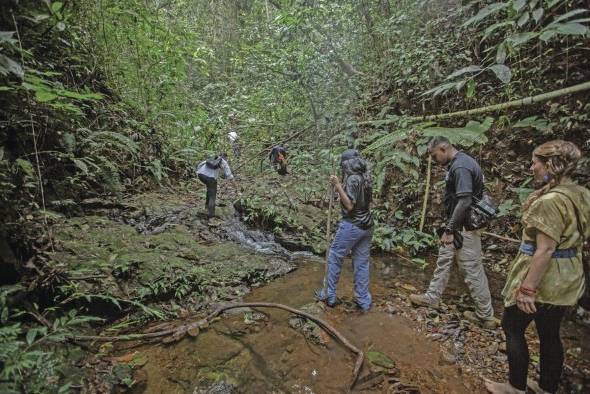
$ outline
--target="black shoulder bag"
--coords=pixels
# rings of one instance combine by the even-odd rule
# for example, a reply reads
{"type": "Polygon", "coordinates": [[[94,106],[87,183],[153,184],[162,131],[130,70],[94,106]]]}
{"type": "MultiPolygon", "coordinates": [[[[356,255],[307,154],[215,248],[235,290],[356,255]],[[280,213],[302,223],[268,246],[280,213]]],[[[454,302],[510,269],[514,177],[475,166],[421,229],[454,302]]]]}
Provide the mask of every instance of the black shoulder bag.
{"type": "Polygon", "coordinates": [[[466,222],[465,220],[466,226],[469,230],[476,230],[488,226],[491,221],[496,217],[498,210],[497,205],[488,193],[484,190],[481,200],[472,196],[473,202],[467,213],[466,222]]]}

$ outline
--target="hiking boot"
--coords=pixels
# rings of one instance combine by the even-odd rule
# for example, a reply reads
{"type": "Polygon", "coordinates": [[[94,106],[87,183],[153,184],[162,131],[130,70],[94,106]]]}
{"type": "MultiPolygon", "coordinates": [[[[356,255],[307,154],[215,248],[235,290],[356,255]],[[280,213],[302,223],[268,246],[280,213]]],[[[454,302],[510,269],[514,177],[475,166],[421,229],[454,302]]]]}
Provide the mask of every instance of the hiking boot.
{"type": "Polygon", "coordinates": [[[325,294],[324,289],[316,289],[314,292],[314,298],[318,301],[324,302],[328,307],[333,308],[342,303],[342,301],[338,298],[336,298],[336,300],[332,302],[328,302],[327,296],[325,294]]]}
{"type": "Polygon", "coordinates": [[[412,294],[408,297],[413,306],[423,306],[432,308],[437,309],[439,308],[439,302],[433,300],[425,294],[412,294]]]}
{"type": "Polygon", "coordinates": [[[464,318],[469,321],[479,325],[480,326],[485,329],[489,329],[491,330],[496,329],[499,325],[499,320],[493,317],[490,319],[481,319],[472,311],[465,311],[463,314],[464,318]]]}
{"type": "Polygon", "coordinates": [[[361,306],[357,306],[357,310],[360,315],[364,315],[369,313],[370,312],[370,308],[365,309],[360,307],[361,306]]]}

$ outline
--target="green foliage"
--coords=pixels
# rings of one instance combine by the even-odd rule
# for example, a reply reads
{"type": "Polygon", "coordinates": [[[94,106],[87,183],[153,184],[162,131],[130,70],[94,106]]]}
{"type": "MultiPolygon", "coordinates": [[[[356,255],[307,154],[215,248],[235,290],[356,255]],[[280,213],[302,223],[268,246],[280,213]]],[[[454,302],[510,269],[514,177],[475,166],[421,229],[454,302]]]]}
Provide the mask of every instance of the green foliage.
{"type": "Polygon", "coordinates": [[[544,119],[541,119],[537,116],[532,116],[521,120],[515,123],[512,127],[515,128],[532,128],[536,130],[545,133],[549,133],[552,129],[552,125],[544,119]]]}
{"type": "Polygon", "coordinates": [[[94,101],[102,99],[102,95],[88,91],[84,92],[77,92],[66,89],[58,82],[52,82],[35,75],[27,74],[21,86],[26,90],[31,91],[35,93],[35,98],[38,103],[46,104],[57,110],[63,110],[78,115],[82,115],[82,110],[74,103],[77,101],[94,101]]]}
{"type": "MultiPolygon", "coordinates": [[[[472,42],[466,42],[465,46],[474,45],[478,47],[473,56],[478,64],[460,67],[448,75],[444,81],[423,93],[428,97],[465,91],[466,98],[473,98],[478,93],[481,98],[484,92],[492,94],[502,93],[505,98],[510,98],[512,90],[506,86],[504,90],[493,92],[486,83],[489,79],[487,71],[491,71],[502,84],[507,85],[517,78],[516,85],[526,84],[531,87],[548,72],[551,67],[541,66],[544,60],[548,61],[559,52],[575,58],[574,52],[583,51],[590,31],[587,24],[590,20],[587,16],[588,10],[582,7],[585,3],[581,1],[539,1],[512,0],[489,4],[479,10],[461,25],[463,35],[473,37],[472,42]],[[536,74],[535,78],[531,78],[532,72],[536,74]],[[476,93],[476,86],[481,91],[476,93]]],[[[462,10],[468,14],[472,13],[471,9],[480,6],[480,2],[471,2],[462,10]]]]}
{"type": "Polygon", "coordinates": [[[428,137],[443,136],[449,139],[454,144],[462,146],[469,147],[475,144],[484,144],[488,141],[485,133],[489,130],[495,120],[490,117],[486,117],[484,121],[480,122],[471,120],[463,127],[458,128],[440,127],[427,127],[423,129],[423,134],[428,137]]]}
{"type": "Polygon", "coordinates": [[[375,229],[373,237],[373,244],[379,249],[386,252],[398,250],[406,252],[413,256],[423,252],[436,244],[437,240],[433,235],[407,228],[401,229],[387,225],[378,225],[375,229]]]}
{"type": "Polygon", "coordinates": [[[503,217],[509,215],[513,213],[516,207],[513,200],[512,199],[508,199],[504,201],[498,206],[498,212],[497,217],[503,217]]]}
{"type": "MultiPolygon", "coordinates": [[[[58,346],[63,348],[65,339],[68,335],[72,335],[72,330],[89,325],[87,324],[103,320],[92,316],[79,315],[76,310],[60,311],[62,315],[57,315],[50,326],[31,325],[22,323],[22,317],[33,313],[15,308],[9,304],[9,297],[25,290],[19,286],[5,286],[0,288],[0,307],[2,311],[0,331],[0,363],[3,367],[0,371],[0,390],[4,393],[19,393],[23,392],[38,393],[52,392],[61,393],[69,392],[71,384],[63,374],[61,369],[64,362],[55,350],[58,346]]],[[[58,308],[48,308],[47,313],[56,314],[58,308]]]]}
{"type": "MultiPolygon", "coordinates": [[[[7,77],[11,75],[21,79],[24,75],[22,64],[3,53],[10,53],[14,54],[18,52],[18,43],[15,37],[15,31],[0,31],[0,76],[7,77]]],[[[3,87],[8,91],[7,87],[3,87]]]]}

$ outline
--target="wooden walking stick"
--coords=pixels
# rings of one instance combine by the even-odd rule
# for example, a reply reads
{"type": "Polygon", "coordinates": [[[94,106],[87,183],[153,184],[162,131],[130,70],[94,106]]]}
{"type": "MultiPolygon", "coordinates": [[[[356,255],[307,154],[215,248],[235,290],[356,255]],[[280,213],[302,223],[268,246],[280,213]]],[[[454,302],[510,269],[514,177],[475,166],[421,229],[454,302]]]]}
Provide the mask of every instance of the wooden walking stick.
{"type": "Polygon", "coordinates": [[[328,260],[330,249],[331,244],[330,240],[331,236],[331,214],[332,214],[334,187],[329,183],[328,190],[328,199],[329,199],[327,220],[326,231],[326,238],[327,246],[325,256],[325,270],[323,282],[323,293],[327,298],[327,287],[328,265],[328,260]]]}
{"type": "MultiPolygon", "coordinates": [[[[334,194],[334,187],[330,182],[328,185],[328,211],[326,229],[326,238],[327,246],[325,256],[325,269],[323,281],[322,295],[327,298],[327,288],[328,266],[328,261],[331,244],[331,220],[333,204],[334,194]]],[[[333,174],[336,172],[334,160],[332,158],[331,163],[332,170],[331,173],[333,174]]]]}

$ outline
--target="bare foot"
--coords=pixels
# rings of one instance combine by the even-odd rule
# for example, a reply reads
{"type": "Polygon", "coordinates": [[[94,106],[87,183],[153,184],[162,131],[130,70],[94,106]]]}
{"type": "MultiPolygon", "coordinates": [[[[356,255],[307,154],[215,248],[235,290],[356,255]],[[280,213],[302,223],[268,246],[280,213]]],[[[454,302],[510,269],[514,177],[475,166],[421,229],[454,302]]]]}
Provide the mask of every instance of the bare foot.
{"type": "Polygon", "coordinates": [[[489,393],[494,394],[523,394],[526,392],[523,390],[519,390],[510,385],[507,381],[506,383],[495,382],[485,379],[484,382],[485,386],[489,393]]]}
{"type": "Polygon", "coordinates": [[[550,393],[541,389],[537,381],[530,379],[527,380],[527,385],[528,387],[533,393],[538,394],[550,394],[550,393]]]}

